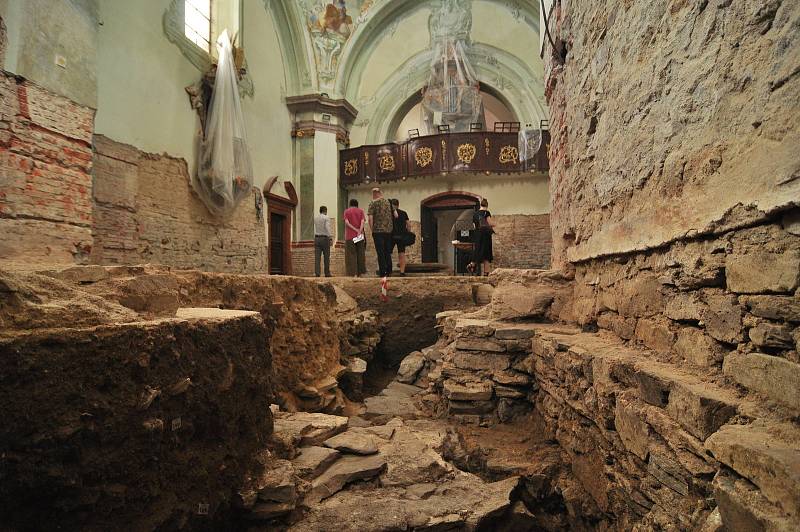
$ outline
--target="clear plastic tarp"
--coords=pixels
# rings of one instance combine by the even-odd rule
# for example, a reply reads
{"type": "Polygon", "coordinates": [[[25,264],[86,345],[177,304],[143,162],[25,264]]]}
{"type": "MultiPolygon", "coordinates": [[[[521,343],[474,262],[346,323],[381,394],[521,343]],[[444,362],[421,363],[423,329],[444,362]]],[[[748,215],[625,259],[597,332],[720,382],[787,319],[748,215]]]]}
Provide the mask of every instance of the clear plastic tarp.
{"type": "MultiPolygon", "coordinates": [[[[468,59],[467,48],[462,36],[444,33],[434,41],[429,78],[422,97],[422,118],[427,134],[437,134],[439,125],[449,125],[450,132],[470,131],[470,124],[479,124],[482,129],[485,125],[484,110],[480,90],[479,81],[468,59]]],[[[452,10],[453,6],[443,3],[441,10],[452,10]]],[[[441,13],[442,19],[451,14],[441,13]]]]}
{"type": "Polygon", "coordinates": [[[533,159],[541,147],[542,141],[542,133],[541,129],[527,128],[519,131],[518,142],[518,150],[520,163],[533,159]]]}
{"type": "Polygon", "coordinates": [[[234,210],[241,200],[250,195],[253,183],[252,165],[246,139],[244,122],[231,43],[228,33],[224,31],[216,43],[219,56],[214,86],[209,106],[205,135],[200,144],[198,163],[196,175],[192,182],[194,188],[212,213],[219,216],[230,214],[234,210]]]}

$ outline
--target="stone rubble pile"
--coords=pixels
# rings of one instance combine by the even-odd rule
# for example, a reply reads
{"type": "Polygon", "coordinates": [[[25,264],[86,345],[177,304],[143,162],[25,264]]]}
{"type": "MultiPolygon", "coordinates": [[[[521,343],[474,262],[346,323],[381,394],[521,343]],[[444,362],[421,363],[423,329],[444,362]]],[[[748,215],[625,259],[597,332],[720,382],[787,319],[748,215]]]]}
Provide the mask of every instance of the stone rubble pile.
{"type": "Polygon", "coordinates": [[[339,378],[339,384],[350,400],[359,401],[363,399],[363,378],[369,364],[373,359],[375,351],[381,340],[381,329],[378,319],[378,314],[374,311],[364,311],[341,315],[339,321],[340,335],[341,363],[346,369],[345,373],[339,378]]]}
{"type": "Polygon", "coordinates": [[[261,459],[265,473],[250,480],[239,492],[239,507],[251,530],[267,530],[286,527],[293,531],[358,530],[502,530],[503,523],[515,523],[529,530],[534,518],[520,502],[512,503],[512,492],[519,486],[519,478],[514,476],[498,482],[487,482],[476,476],[459,470],[444,459],[441,453],[454,437],[453,433],[437,422],[407,420],[397,417],[382,425],[349,426],[348,418],[323,414],[281,412],[273,406],[275,421],[274,437],[277,444],[272,452],[264,451],[261,459]]]}

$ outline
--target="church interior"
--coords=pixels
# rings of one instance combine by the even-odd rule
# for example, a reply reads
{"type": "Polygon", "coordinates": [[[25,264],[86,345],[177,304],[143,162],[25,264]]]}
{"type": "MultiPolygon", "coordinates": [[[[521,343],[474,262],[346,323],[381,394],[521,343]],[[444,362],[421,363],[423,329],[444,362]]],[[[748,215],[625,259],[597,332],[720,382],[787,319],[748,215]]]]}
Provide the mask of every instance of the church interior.
{"type": "Polygon", "coordinates": [[[790,531],[800,525],[800,2],[779,0],[0,0],[0,532],[52,530],[213,531],[790,531]]]}

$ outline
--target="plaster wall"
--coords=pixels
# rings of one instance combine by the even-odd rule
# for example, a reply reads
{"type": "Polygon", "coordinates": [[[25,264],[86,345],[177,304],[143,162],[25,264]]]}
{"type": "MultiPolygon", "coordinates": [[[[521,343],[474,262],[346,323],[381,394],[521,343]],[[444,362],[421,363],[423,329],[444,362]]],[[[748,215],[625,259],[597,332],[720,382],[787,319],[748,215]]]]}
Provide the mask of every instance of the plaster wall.
{"type": "Polygon", "coordinates": [[[96,109],[98,104],[96,82],[98,29],[98,6],[96,0],[76,0],[67,2],[60,0],[0,0],[0,14],[8,30],[8,45],[3,66],[5,70],[22,76],[55,93],[66,97],[79,104],[96,109]],[[64,67],[55,65],[57,56],[65,58],[64,67]]]}
{"type": "MultiPolygon", "coordinates": [[[[398,199],[402,209],[408,213],[411,220],[420,220],[420,205],[423,200],[435,194],[448,191],[463,191],[479,195],[488,199],[489,208],[493,215],[534,214],[544,214],[549,212],[548,180],[544,175],[519,177],[489,176],[484,179],[471,176],[421,179],[413,182],[384,184],[380,185],[385,197],[398,199]]],[[[349,198],[356,198],[365,210],[371,200],[371,186],[348,190],[349,198]]]]}
{"type": "MultiPolygon", "coordinates": [[[[314,213],[319,212],[319,207],[323,205],[327,206],[329,216],[336,216],[339,203],[338,168],[338,147],[334,133],[321,131],[316,131],[314,139],[314,213]]],[[[333,223],[335,233],[337,223],[333,223]]]]}
{"type": "MultiPolygon", "coordinates": [[[[185,159],[193,173],[195,165],[195,139],[201,125],[184,89],[198,80],[201,74],[163,34],[162,19],[167,3],[155,0],[132,1],[110,0],[102,3],[100,13],[103,22],[99,34],[98,67],[98,109],[96,133],[152,153],[164,153],[185,159]]],[[[248,70],[255,87],[254,97],[243,97],[242,103],[254,172],[254,184],[260,188],[274,174],[290,179],[292,172],[290,127],[290,115],[283,102],[283,67],[273,23],[262,2],[255,0],[243,0],[241,5],[243,26],[241,37],[248,61],[248,70]]],[[[237,18],[227,9],[221,11],[234,25],[237,18]]],[[[276,185],[273,191],[281,195],[283,187],[276,185]]]]}

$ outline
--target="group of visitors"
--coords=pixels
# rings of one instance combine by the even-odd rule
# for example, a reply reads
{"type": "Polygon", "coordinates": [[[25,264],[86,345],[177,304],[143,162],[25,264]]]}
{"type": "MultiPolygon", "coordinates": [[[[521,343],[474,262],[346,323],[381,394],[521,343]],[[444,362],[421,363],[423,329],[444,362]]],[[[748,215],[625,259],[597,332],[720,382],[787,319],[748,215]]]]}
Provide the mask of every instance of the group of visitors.
{"type": "MultiPolygon", "coordinates": [[[[378,277],[391,276],[393,271],[392,255],[395,248],[398,253],[398,276],[405,276],[406,264],[405,247],[415,244],[415,236],[408,226],[409,219],[407,213],[399,208],[399,200],[384,198],[381,189],[376,187],[372,189],[372,198],[366,215],[356,199],[351,199],[343,215],[345,228],[345,267],[347,276],[359,277],[367,273],[365,256],[366,246],[366,235],[365,230],[368,222],[371,231],[378,262],[378,277]]],[[[480,203],[480,209],[472,216],[475,230],[473,257],[467,268],[471,273],[475,273],[478,265],[482,265],[482,274],[488,275],[489,263],[493,260],[492,247],[492,236],[495,224],[488,209],[488,201],[484,198],[480,203]]],[[[330,219],[327,215],[327,207],[322,206],[314,219],[315,237],[315,276],[320,277],[320,258],[324,256],[324,275],[330,278],[330,250],[333,240],[333,232],[330,219]]]]}

